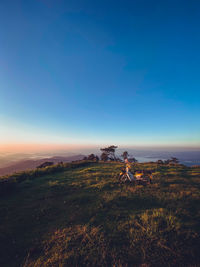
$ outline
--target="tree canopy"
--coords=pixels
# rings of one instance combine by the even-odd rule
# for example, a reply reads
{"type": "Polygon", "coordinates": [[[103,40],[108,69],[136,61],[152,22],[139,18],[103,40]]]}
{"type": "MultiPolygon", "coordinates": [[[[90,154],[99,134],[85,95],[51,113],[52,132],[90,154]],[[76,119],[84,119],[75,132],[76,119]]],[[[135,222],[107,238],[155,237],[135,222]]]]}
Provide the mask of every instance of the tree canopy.
{"type": "MultiPolygon", "coordinates": [[[[112,160],[116,160],[115,151],[117,147],[118,146],[113,145],[108,147],[102,148],[99,149],[102,151],[102,154],[105,154],[107,155],[107,161],[108,159],[112,160]]],[[[105,155],[104,156],[105,159],[105,155]]]]}
{"type": "Polygon", "coordinates": [[[129,155],[127,151],[124,151],[122,155],[121,155],[124,160],[128,158],[129,155]]]}

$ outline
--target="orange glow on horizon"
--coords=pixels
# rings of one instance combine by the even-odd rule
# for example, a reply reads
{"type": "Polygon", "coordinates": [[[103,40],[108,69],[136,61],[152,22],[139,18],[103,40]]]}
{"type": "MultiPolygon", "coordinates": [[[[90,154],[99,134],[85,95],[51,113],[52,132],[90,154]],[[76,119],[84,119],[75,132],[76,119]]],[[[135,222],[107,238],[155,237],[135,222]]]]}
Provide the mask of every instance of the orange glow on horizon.
{"type": "Polygon", "coordinates": [[[0,144],[0,152],[36,152],[45,151],[64,150],[71,150],[75,149],[76,150],[82,148],[89,148],[96,147],[95,145],[87,144],[51,144],[45,143],[47,144],[33,143],[11,143],[7,144],[3,143],[5,144],[0,144]]]}
{"type": "MultiPolygon", "coordinates": [[[[88,144],[78,143],[74,144],[66,143],[60,144],[62,143],[0,143],[0,151],[1,153],[14,152],[20,153],[27,152],[48,152],[53,151],[51,152],[58,151],[76,151],[84,149],[98,149],[101,147],[105,147],[109,145],[111,145],[111,143],[88,144]]],[[[125,149],[140,149],[144,150],[148,149],[171,150],[181,149],[182,150],[200,150],[200,146],[198,145],[176,145],[170,144],[172,145],[151,144],[123,145],[124,144],[119,145],[115,143],[118,147],[118,148],[125,149]]]]}

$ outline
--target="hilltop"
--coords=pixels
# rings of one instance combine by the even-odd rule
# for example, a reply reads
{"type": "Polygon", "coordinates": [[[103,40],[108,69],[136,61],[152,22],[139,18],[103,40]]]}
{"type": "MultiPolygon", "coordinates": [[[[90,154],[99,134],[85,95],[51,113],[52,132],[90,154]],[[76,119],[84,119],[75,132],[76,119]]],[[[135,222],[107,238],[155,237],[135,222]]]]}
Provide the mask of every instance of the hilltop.
{"type": "Polygon", "coordinates": [[[39,170],[19,174],[2,180],[2,185],[6,181],[11,181],[0,192],[0,237],[1,241],[0,262],[1,266],[79,266],[199,266],[200,262],[199,248],[200,244],[199,232],[200,226],[200,167],[192,168],[182,165],[170,166],[153,163],[149,164],[132,164],[132,169],[150,169],[154,171],[153,185],[144,186],[140,185],[134,186],[130,183],[119,184],[116,177],[123,164],[114,162],[96,163],[84,161],[57,165],[39,170]]]}

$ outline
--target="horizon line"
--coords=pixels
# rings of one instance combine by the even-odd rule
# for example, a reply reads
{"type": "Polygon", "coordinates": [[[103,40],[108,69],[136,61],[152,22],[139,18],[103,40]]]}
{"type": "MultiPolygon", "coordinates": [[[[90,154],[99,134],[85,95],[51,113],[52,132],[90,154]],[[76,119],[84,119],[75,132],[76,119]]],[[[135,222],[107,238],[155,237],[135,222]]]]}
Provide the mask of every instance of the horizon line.
{"type": "MultiPolygon", "coordinates": [[[[73,144],[71,143],[5,143],[1,144],[0,142],[0,152],[20,151],[20,150],[24,151],[29,151],[29,150],[33,151],[44,150],[46,151],[51,150],[65,150],[90,149],[95,149],[109,146],[113,144],[111,143],[88,144],[80,143],[73,144]]],[[[130,144],[117,144],[115,142],[114,145],[118,146],[118,149],[170,149],[174,150],[175,149],[200,150],[200,145],[178,144],[145,144],[141,145],[137,144],[138,145],[130,144]]]]}

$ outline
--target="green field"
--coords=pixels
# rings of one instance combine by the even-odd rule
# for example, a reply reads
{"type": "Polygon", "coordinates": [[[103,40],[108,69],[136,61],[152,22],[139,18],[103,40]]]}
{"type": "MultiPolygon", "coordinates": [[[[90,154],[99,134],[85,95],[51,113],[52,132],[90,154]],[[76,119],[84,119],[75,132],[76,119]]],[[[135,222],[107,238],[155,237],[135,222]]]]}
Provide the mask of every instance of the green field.
{"type": "Polygon", "coordinates": [[[74,169],[73,164],[48,174],[42,173],[35,177],[27,172],[18,176],[24,178],[20,180],[13,179],[13,188],[0,194],[0,266],[60,266],[169,266],[200,266],[200,255],[199,251],[200,243],[200,168],[191,168],[181,165],[173,166],[150,164],[136,164],[131,168],[142,169],[154,169],[155,174],[152,184],[147,186],[127,184],[119,184],[116,177],[123,163],[93,163],[87,162],[84,166],[76,164],[74,169]]]}

